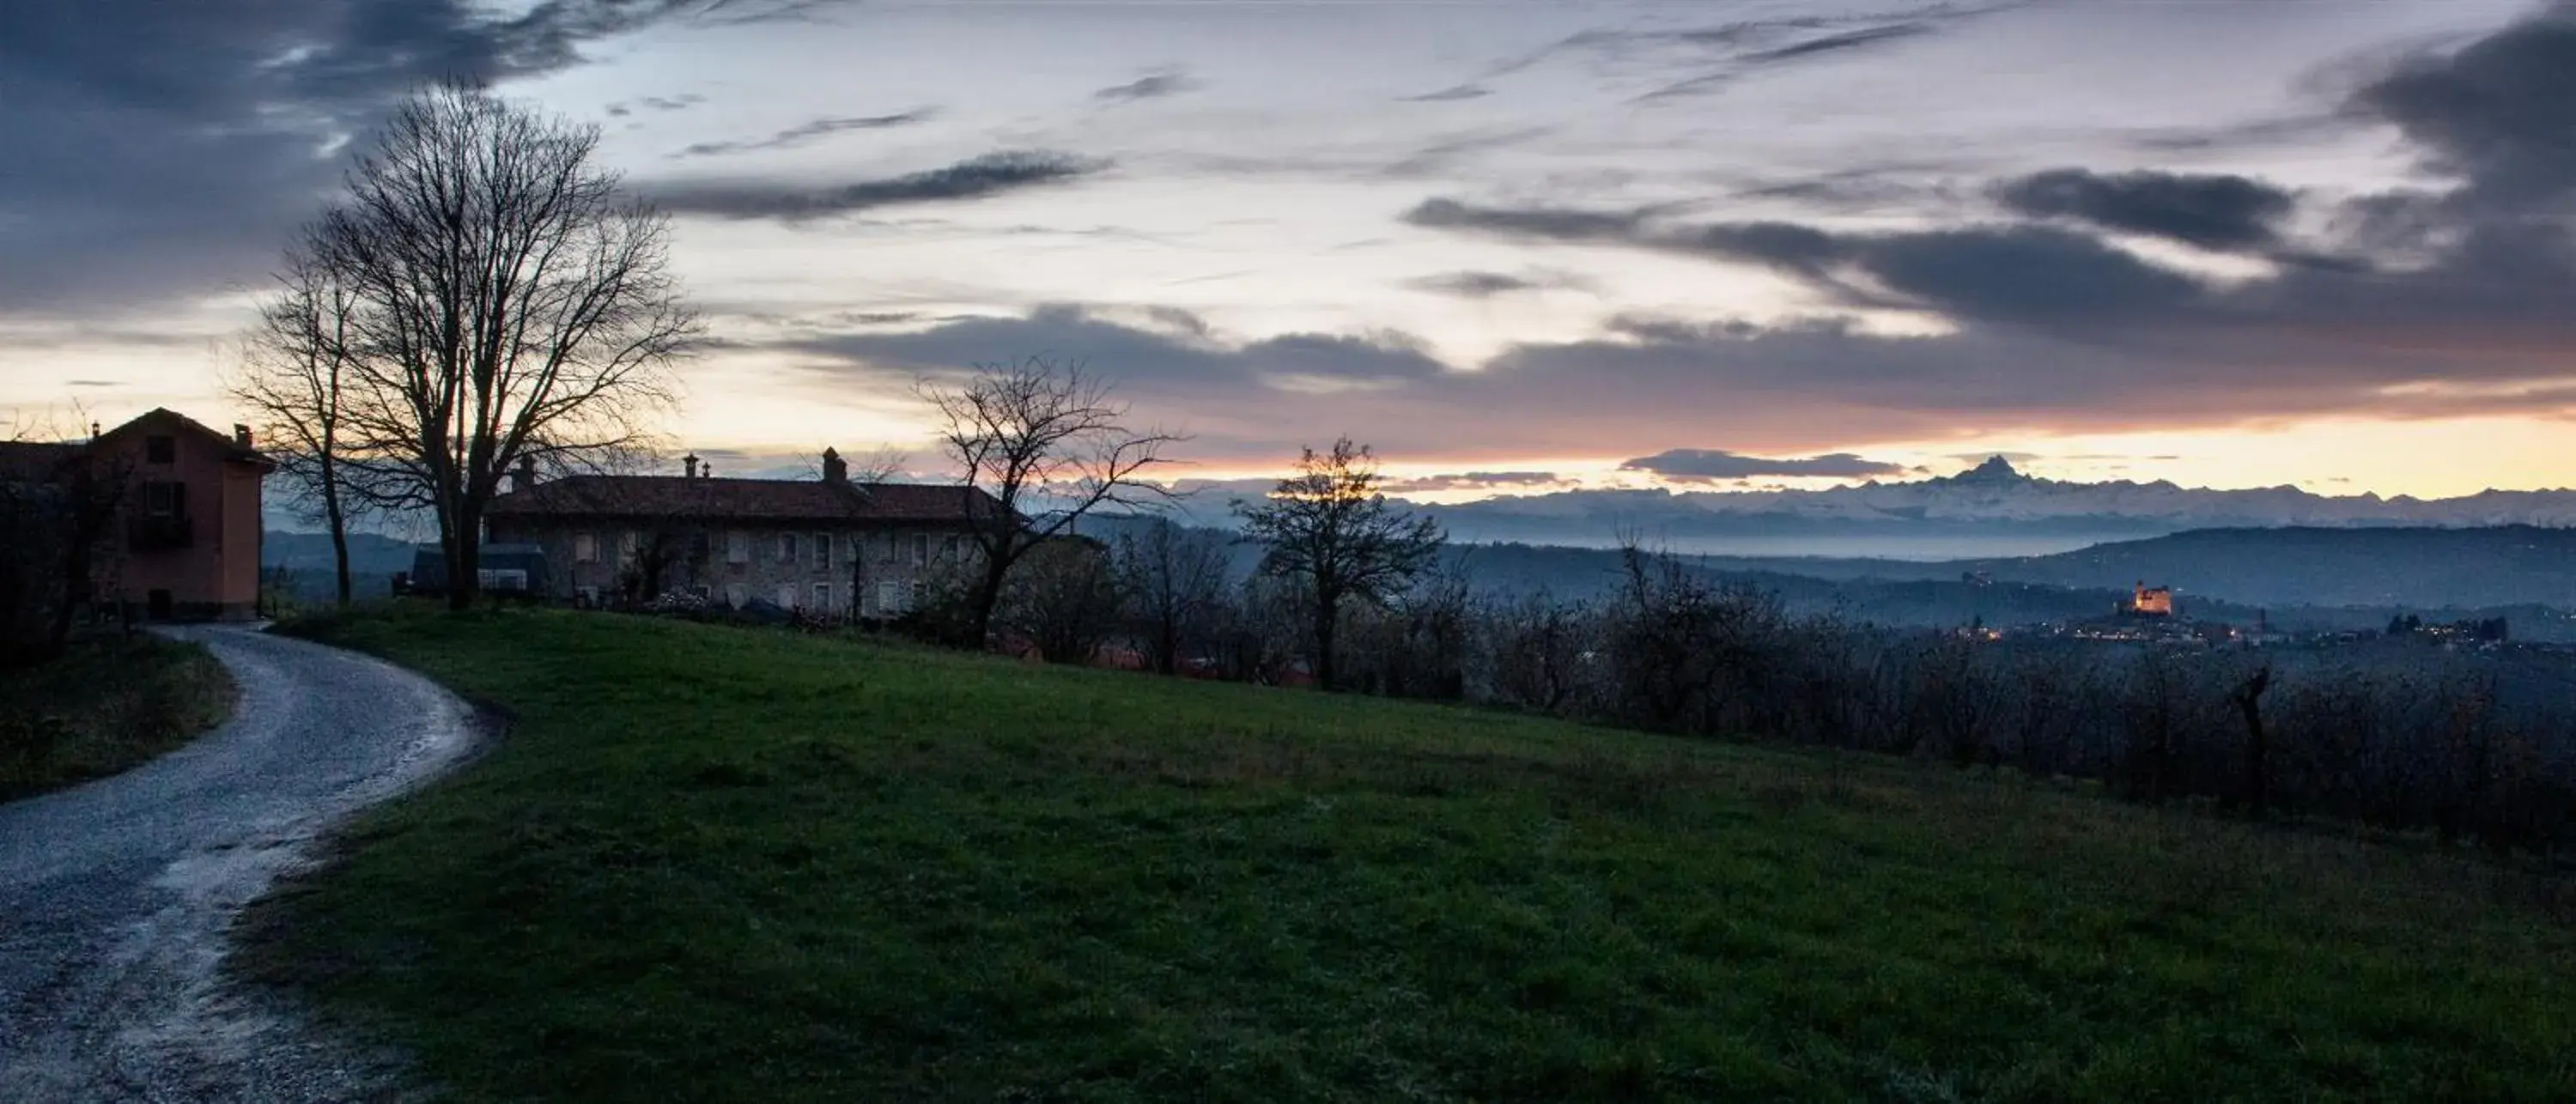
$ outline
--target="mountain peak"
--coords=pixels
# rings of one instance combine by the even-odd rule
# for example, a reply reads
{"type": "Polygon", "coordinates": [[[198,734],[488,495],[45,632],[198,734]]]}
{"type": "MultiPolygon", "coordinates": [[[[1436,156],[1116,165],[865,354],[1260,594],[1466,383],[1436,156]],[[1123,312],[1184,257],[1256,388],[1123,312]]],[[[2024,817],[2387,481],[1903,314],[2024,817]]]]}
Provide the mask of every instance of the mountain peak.
{"type": "Polygon", "coordinates": [[[2019,481],[2026,478],[2003,456],[1999,454],[1991,456],[1976,467],[1955,477],[1959,480],[1995,483],[2019,481]]]}

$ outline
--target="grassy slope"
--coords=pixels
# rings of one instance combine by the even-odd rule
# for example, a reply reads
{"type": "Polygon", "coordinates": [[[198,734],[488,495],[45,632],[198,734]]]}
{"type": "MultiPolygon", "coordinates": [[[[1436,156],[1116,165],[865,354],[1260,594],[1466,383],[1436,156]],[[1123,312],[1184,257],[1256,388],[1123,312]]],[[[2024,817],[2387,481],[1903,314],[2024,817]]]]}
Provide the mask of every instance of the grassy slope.
{"type": "Polygon", "coordinates": [[[903,1099],[2017,1099],[2567,1098],[2576,1092],[2576,937],[2528,909],[2505,878],[2444,859],[2141,810],[1999,780],[1595,730],[1469,711],[1084,671],[610,616],[514,612],[359,617],[308,631],[401,660],[517,713],[512,735],[463,777],[373,817],[351,837],[349,862],[264,906],[254,967],[388,1028],[465,1099],[846,1100],[903,1099]]]}
{"type": "Polygon", "coordinates": [[[105,635],[75,640],[63,658],[28,670],[0,672],[0,801],[51,790],[121,771],[167,752],[217,725],[230,715],[237,689],[219,663],[203,647],[143,635],[105,635]]]}

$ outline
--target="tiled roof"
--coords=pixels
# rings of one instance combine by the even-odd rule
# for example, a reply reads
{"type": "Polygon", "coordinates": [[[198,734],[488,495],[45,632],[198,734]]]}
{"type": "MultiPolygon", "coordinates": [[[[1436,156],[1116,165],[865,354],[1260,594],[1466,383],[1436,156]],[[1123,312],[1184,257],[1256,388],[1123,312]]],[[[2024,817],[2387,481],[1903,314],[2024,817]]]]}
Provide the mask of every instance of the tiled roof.
{"type": "Polygon", "coordinates": [[[486,514],[491,518],[666,517],[718,520],[807,521],[962,522],[995,518],[1001,509],[997,500],[984,490],[954,484],[834,483],[817,480],[765,480],[705,477],[576,475],[495,496],[486,514]]]}
{"type": "Polygon", "coordinates": [[[144,427],[175,428],[209,441],[224,449],[227,459],[272,466],[274,462],[253,448],[242,448],[233,437],[177,412],[164,408],[155,408],[101,434],[99,440],[110,440],[144,427]]]}

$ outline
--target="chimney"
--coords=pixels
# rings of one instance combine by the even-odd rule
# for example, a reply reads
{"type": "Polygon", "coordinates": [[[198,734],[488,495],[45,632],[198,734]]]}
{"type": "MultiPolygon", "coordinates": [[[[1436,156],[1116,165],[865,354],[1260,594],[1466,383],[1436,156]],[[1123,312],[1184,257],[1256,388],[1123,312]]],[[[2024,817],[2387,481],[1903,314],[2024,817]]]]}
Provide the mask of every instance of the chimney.
{"type": "Polygon", "coordinates": [[[700,459],[694,452],[683,457],[685,478],[694,479],[699,477],[699,467],[700,459]]]}
{"type": "Polygon", "coordinates": [[[827,447],[822,455],[823,467],[823,478],[826,483],[842,484],[847,482],[848,474],[846,462],[841,458],[836,449],[827,447]]]}
{"type": "Polygon", "coordinates": [[[234,440],[237,447],[246,450],[251,450],[254,446],[252,431],[246,424],[236,423],[233,428],[234,434],[234,440]]]}
{"type": "Polygon", "coordinates": [[[536,486],[537,479],[533,455],[522,454],[518,460],[512,480],[512,491],[527,491],[536,486]]]}

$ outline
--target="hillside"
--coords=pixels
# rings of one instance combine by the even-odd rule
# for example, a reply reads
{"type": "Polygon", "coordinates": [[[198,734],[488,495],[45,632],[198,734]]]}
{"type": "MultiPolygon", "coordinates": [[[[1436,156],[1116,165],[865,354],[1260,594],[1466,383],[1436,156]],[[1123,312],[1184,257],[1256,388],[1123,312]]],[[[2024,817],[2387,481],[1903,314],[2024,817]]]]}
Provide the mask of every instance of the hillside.
{"type": "Polygon", "coordinates": [[[387,1031],[464,1100],[1788,1099],[1987,1100],[2566,1098],[2576,935],[2535,909],[2529,883],[2472,862],[2130,807],[2002,778],[1611,732],[1451,708],[1026,665],[884,645],[603,615],[524,611],[448,616],[405,610],[303,624],[299,631],[413,664],[513,717],[511,733],[458,779],[371,816],[348,837],[345,862],[260,907],[249,968],[387,1031]]]}

